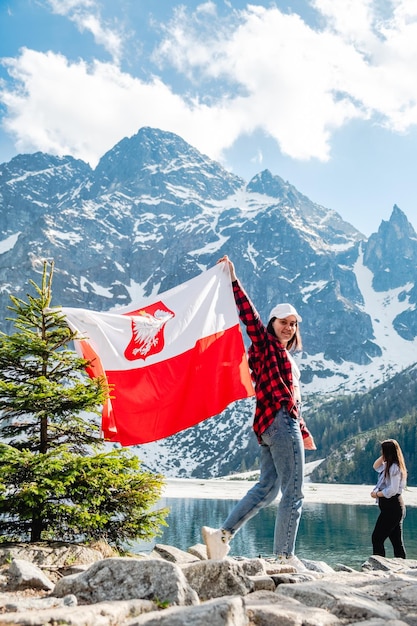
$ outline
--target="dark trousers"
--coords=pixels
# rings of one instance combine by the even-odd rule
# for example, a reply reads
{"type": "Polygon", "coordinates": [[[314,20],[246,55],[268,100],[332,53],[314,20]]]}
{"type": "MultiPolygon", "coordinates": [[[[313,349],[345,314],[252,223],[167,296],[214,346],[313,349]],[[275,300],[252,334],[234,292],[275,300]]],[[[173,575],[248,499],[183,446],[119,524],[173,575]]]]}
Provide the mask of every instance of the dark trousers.
{"type": "Polygon", "coordinates": [[[394,552],[394,557],[406,558],[406,554],[403,542],[402,529],[403,520],[405,516],[406,512],[403,500],[399,494],[390,498],[379,498],[378,502],[380,510],[380,514],[376,522],[372,535],[373,555],[385,556],[385,551],[384,542],[388,537],[392,544],[394,552]]]}

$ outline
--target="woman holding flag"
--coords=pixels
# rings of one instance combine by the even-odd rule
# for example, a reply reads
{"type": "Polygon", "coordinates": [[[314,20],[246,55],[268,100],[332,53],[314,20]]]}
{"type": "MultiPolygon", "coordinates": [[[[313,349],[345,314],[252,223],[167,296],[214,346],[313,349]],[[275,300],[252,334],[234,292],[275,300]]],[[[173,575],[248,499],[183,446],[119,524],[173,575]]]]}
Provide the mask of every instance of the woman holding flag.
{"type": "Polygon", "coordinates": [[[203,526],[202,533],[209,559],[224,559],[230,550],[229,542],[237,531],[262,508],[271,503],[281,490],[281,497],[277,510],[274,535],[273,550],[277,563],[294,567],[298,571],[304,571],[306,566],[294,555],[296,539],[303,503],[304,449],[316,450],[315,443],[301,416],[300,372],[289,350],[301,349],[301,339],[298,324],[303,320],[290,303],[277,304],[271,311],[267,325],[263,324],[257,311],[237,279],[234,265],[226,255],[217,262],[224,262],[232,280],[233,291],[241,322],[245,325],[251,344],[248,351],[248,361],[255,387],[256,405],[253,428],[260,445],[260,479],[237,504],[219,529],[203,526]]]}

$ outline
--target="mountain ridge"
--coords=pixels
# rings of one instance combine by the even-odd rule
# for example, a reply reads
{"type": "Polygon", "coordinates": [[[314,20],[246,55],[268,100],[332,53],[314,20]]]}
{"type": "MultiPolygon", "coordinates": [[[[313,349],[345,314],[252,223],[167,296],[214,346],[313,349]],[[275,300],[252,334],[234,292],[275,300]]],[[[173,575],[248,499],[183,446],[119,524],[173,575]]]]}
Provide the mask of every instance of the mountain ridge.
{"type": "MultiPolygon", "coordinates": [[[[292,301],[302,316],[303,352],[295,356],[302,371],[303,396],[363,393],[416,362],[417,338],[416,290],[417,236],[405,214],[395,205],[389,221],[382,222],[378,232],[366,237],[334,211],[317,204],[280,177],[265,169],[247,182],[229,172],[172,133],[145,127],[132,137],[123,139],[104,155],[94,170],[87,164],[71,157],[56,157],[39,153],[18,156],[0,166],[0,327],[8,332],[10,325],[5,318],[9,292],[24,298],[29,280],[38,281],[44,259],[54,259],[53,304],[107,310],[123,307],[140,298],[152,297],[191,278],[226,254],[234,261],[239,278],[264,320],[275,302],[292,301]]],[[[250,458],[252,404],[239,403],[197,429],[183,434],[180,447],[173,438],[154,445],[168,468],[168,457],[175,450],[177,469],[171,465],[169,471],[222,473],[238,465],[240,453],[250,458]],[[206,439],[222,442],[218,453],[202,443],[206,439]],[[221,433],[222,419],[230,423],[230,434],[221,433]]],[[[151,459],[152,454],[143,449],[138,452],[151,459]]]]}

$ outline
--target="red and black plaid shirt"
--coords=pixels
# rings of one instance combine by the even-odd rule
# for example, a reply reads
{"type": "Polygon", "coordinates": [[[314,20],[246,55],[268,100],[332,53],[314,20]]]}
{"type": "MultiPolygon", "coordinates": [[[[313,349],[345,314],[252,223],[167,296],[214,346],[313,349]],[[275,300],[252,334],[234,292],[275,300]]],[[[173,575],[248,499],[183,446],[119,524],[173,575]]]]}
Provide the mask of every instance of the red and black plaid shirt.
{"type": "Polygon", "coordinates": [[[304,422],[298,414],[297,405],[294,398],[293,381],[291,364],[286,350],[273,335],[269,333],[261,320],[258,312],[238,281],[233,281],[234,298],[239,312],[240,319],[245,326],[251,342],[248,352],[248,360],[255,386],[256,400],[256,407],[253,428],[259,442],[261,442],[261,435],[272,423],[278,410],[285,404],[292,417],[300,419],[300,425],[303,437],[308,437],[309,433],[304,422]]]}

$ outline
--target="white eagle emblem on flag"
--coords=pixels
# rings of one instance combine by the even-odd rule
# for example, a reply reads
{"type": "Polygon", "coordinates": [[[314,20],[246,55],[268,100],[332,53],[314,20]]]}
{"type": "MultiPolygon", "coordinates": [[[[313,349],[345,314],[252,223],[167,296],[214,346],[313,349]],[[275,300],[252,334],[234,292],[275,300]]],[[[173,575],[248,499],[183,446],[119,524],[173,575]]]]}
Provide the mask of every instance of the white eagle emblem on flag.
{"type": "Polygon", "coordinates": [[[174,313],[167,308],[161,301],[154,304],[128,314],[132,319],[132,336],[123,356],[129,360],[144,359],[148,356],[161,352],[164,346],[164,329],[167,322],[174,317],[174,313]]]}

